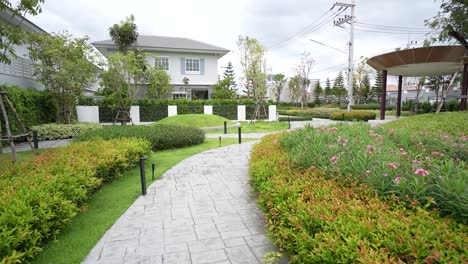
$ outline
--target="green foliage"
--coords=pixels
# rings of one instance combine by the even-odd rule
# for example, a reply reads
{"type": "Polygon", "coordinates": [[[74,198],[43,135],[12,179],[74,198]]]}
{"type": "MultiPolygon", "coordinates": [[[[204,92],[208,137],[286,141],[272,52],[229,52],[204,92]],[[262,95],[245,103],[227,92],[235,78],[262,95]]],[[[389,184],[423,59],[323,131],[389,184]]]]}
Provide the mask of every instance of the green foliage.
{"type": "Polygon", "coordinates": [[[374,84],[371,89],[370,94],[370,99],[376,99],[379,103],[380,101],[380,99],[382,87],[382,72],[377,70],[375,72],[375,80],[374,84]]]}
{"type": "Polygon", "coordinates": [[[148,79],[149,83],[147,93],[147,97],[153,99],[164,99],[171,90],[172,89],[171,82],[171,78],[170,76],[165,70],[161,69],[156,69],[154,68],[149,71],[149,74],[148,79]]]}
{"type": "Polygon", "coordinates": [[[341,97],[346,95],[347,93],[347,91],[344,84],[344,77],[341,71],[340,71],[335,79],[332,90],[332,94],[338,97],[338,101],[340,104],[341,100],[341,97]]]}
{"type": "Polygon", "coordinates": [[[465,0],[441,0],[441,9],[436,16],[429,19],[425,20],[425,24],[431,28],[436,31],[440,31],[438,36],[433,37],[433,36],[426,40],[426,44],[433,43],[439,41],[449,41],[454,37],[449,33],[453,31],[457,32],[462,38],[467,39],[468,25],[468,21],[467,17],[468,11],[468,2],[465,0]]]}
{"type": "Polygon", "coordinates": [[[219,80],[213,87],[214,90],[212,96],[213,99],[221,99],[219,100],[226,99],[232,99],[236,98],[237,95],[235,90],[231,89],[234,80],[230,77],[227,77],[222,80],[219,80]]]}
{"type": "Polygon", "coordinates": [[[38,133],[38,140],[42,141],[43,140],[50,140],[65,139],[72,138],[84,132],[97,130],[102,128],[102,124],[90,123],[63,124],[49,123],[51,124],[45,124],[31,127],[31,130],[36,130],[38,133]]]}
{"type": "Polygon", "coordinates": [[[134,21],[135,19],[133,15],[130,15],[130,17],[127,17],[124,21],[120,21],[120,24],[115,24],[109,28],[109,34],[117,47],[119,51],[125,53],[131,45],[137,41],[138,36],[137,27],[134,21]]]}
{"type": "MultiPolygon", "coordinates": [[[[28,131],[31,126],[54,122],[55,120],[55,116],[50,114],[55,112],[55,107],[53,101],[52,93],[45,91],[37,91],[28,89],[24,89],[14,86],[8,86],[2,85],[0,88],[7,92],[9,98],[25,126],[28,131]]],[[[9,107],[6,107],[9,118],[11,128],[13,133],[17,134],[21,132],[19,125],[13,113],[9,107]]],[[[3,115],[0,115],[0,122],[4,125],[3,115]]],[[[5,128],[3,127],[3,132],[5,132],[5,128]]]]}
{"type": "MultiPolygon", "coordinates": [[[[376,103],[371,103],[367,104],[358,104],[352,105],[352,109],[355,110],[380,110],[380,104],[376,103]]],[[[393,110],[394,108],[394,107],[390,105],[386,105],[385,108],[387,110],[393,110]]],[[[344,107],[343,109],[345,109],[344,107]]]]}
{"type": "Polygon", "coordinates": [[[52,35],[46,34],[31,34],[30,56],[34,62],[34,74],[37,78],[54,96],[57,105],[56,118],[57,122],[62,123],[71,123],[74,119],[75,106],[78,98],[85,90],[85,88],[95,80],[96,72],[96,67],[93,62],[97,55],[89,43],[87,37],[81,38],[72,38],[71,35],[66,33],[52,35]]]}
{"type": "Polygon", "coordinates": [[[294,75],[296,76],[291,77],[288,84],[289,89],[290,93],[290,97],[291,101],[297,104],[299,103],[301,94],[302,85],[302,81],[300,76],[298,75],[294,75]]]}
{"type": "Polygon", "coordinates": [[[11,12],[11,15],[7,15],[6,19],[7,23],[0,23],[0,29],[2,41],[0,41],[0,63],[11,64],[11,59],[16,58],[15,47],[20,45],[26,43],[26,32],[22,28],[15,24],[11,24],[13,17],[17,16],[25,16],[30,15],[35,16],[42,11],[41,6],[40,6],[45,0],[27,0],[17,1],[13,4],[8,0],[2,0],[0,3],[0,12],[7,14],[11,12]]]}
{"type": "Polygon", "coordinates": [[[325,99],[326,103],[329,103],[330,101],[330,97],[333,93],[333,91],[331,87],[330,79],[327,76],[326,85],[324,91],[325,99]]]}
{"type": "Polygon", "coordinates": [[[223,74],[223,79],[225,79],[230,78],[230,82],[229,89],[231,90],[235,90],[237,86],[235,79],[235,76],[233,64],[230,62],[228,62],[228,64],[223,74]]]}
{"type": "Polygon", "coordinates": [[[278,111],[279,114],[284,115],[307,117],[309,120],[313,118],[326,118],[328,119],[332,113],[340,111],[339,109],[333,108],[329,108],[322,107],[318,108],[307,108],[303,109],[299,108],[294,108],[287,110],[282,110],[278,111]]]}
{"type": "Polygon", "coordinates": [[[274,89],[274,93],[277,105],[279,104],[281,93],[287,81],[287,78],[285,78],[285,75],[281,74],[276,74],[274,77],[275,86],[274,89]]]}
{"type": "Polygon", "coordinates": [[[376,115],[376,113],[375,112],[367,111],[353,111],[349,112],[345,111],[338,111],[340,112],[335,112],[330,115],[330,119],[332,120],[351,121],[366,121],[375,119],[376,115]]]}
{"type": "Polygon", "coordinates": [[[183,126],[200,128],[207,127],[222,127],[226,121],[228,126],[234,125],[234,123],[227,119],[223,117],[215,115],[193,114],[185,114],[183,115],[179,115],[175,116],[167,117],[155,123],[154,125],[168,125],[183,126]]]}
{"type": "Polygon", "coordinates": [[[107,126],[102,129],[83,133],[74,138],[74,141],[85,141],[100,138],[107,140],[111,139],[134,138],[139,138],[144,139],[150,142],[153,151],[166,149],[177,148],[199,144],[203,142],[205,138],[203,130],[196,128],[167,125],[155,125],[153,126],[137,125],[135,126],[107,126]]]}
{"type": "MultiPolygon", "coordinates": [[[[330,165],[330,157],[326,157],[329,168],[323,171],[314,160],[326,153],[328,146],[316,147],[313,133],[298,135],[294,133],[264,137],[260,143],[254,146],[250,161],[251,186],[259,193],[258,202],[265,215],[269,235],[277,245],[291,255],[290,263],[451,263],[466,263],[467,228],[463,225],[458,225],[450,219],[440,219],[432,212],[425,211],[418,207],[407,208],[397,201],[390,199],[386,202],[379,199],[369,187],[344,178],[337,179],[331,178],[330,174],[346,173],[339,170],[347,167],[330,165]],[[309,149],[304,155],[314,156],[304,169],[298,169],[294,158],[290,157],[293,142],[309,149]],[[291,141],[294,136],[295,142],[291,141]]],[[[333,144],[329,140],[322,145],[333,144]]],[[[299,133],[306,131],[311,132],[311,127],[299,133]]],[[[320,131],[330,130],[332,128],[325,128],[320,131]]]]}
{"type": "Polygon", "coordinates": [[[149,153],[149,144],[146,140],[132,139],[121,139],[109,141],[97,140],[87,142],[75,143],[69,146],[49,151],[34,157],[31,161],[18,164],[11,164],[0,172],[0,241],[0,263],[22,263],[29,260],[40,251],[44,241],[55,238],[61,229],[68,224],[84,205],[89,196],[106,181],[110,181],[120,176],[123,171],[137,164],[140,157],[149,153]]]}

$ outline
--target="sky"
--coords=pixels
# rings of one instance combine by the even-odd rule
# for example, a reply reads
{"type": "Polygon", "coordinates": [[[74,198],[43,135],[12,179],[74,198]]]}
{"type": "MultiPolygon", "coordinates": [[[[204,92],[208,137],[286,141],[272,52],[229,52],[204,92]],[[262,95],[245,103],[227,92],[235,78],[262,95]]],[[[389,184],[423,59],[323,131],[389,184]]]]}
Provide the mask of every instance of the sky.
{"type": "MultiPolygon", "coordinates": [[[[249,36],[258,39],[268,50],[266,58],[268,72],[272,74],[281,73],[293,77],[295,67],[300,63],[301,55],[308,51],[315,60],[310,77],[324,82],[328,76],[332,81],[340,70],[346,71],[348,60],[347,50],[350,37],[349,30],[332,25],[333,21],[345,15],[350,15],[350,8],[339,14],[339,7],[331,9],[335,1],[331,0],[242,0],[231,1],[223,0],[135,0],[131,1],[111,0],[45,0],[40,14],[29,19],[48,32],[68,31],[77,37],[88,36],[91,42],[105,39],[109,39],[108,28],[131,14],[135,16],[139,34],[192,38],[231,50],[231,52],[219,60],[219,74],[223,73],[223,68],[230,61],[234,64],[236,72],[240,73],[239,57],[236,44],[239,35],[249,36]],[[328,46],[316,43],[317,41],[328,46]]],[[[425,36],[423,32],[431,31],[424,26],[424,20],[437,14],[441,1],[425,0],[356,0],[355,15],[357,23],[354,38],[354,57],[355,65],[364,58],[395,50],[395,48],[406,48],[409,41],[418,41],[417,46],[421,46],[425,36]],[[389,30],[397,34],[381,33],[389,30]],[[410,35],[406,30],[413,31],[410,35]]]]}

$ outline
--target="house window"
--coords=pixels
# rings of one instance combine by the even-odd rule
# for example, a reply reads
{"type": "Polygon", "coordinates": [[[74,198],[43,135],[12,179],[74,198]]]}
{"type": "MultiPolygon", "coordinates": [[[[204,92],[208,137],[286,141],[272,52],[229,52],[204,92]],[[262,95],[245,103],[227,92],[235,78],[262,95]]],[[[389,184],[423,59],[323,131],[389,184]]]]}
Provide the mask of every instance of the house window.
{"type": "Polygon", "coordinates": [[[185,92],[173,92],[172,95],[172,99],[186,99],[187,97],[187,93],[185,92]]]}
{"type": "Polygon", "coordinates": [[[163,69],[167,71],[169,70],[169,58],[167,57],[159,57],[155,58],[155,67],[163,69]]]}
{"type": "Polygon", "coordinates": [[[185,72],[191,74],[189,73],[199,74],[200,72],[200,59],[193,59],[187,58],[185,61],[186,66],[185,70],[187,71],[185,72]]]}

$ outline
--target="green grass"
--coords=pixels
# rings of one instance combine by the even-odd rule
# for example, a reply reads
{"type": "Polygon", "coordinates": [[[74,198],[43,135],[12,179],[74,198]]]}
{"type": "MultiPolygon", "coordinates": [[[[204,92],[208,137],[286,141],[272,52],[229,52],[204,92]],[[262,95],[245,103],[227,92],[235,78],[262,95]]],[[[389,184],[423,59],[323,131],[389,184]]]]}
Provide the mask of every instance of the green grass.
{"type": "MultiPolygon", "coordinates": [[[[57,240],[48,242],[44,249],[32,263],[40,263],[47,264],[51,263],[58,264],[80,263],[103,235],[138,197],[141,191],[139,168],[135,168],[126,172],[123,177],[118,178],[110,184],[106,184],[93,195],[88,202],[87,206],[82,212],[72,219],[71,223],[58,235],[57,240]]],[[[160,151],[153,153],[145,163],[146,167],[146,173],[148,186],[152,183],[151,176],[151,164],[156,163],[155,179],[157,179],[166,171],[181,161],[191,156],[206,150],[218,147],[219,142],[218,139],[206,139],[204,143],[194,146],[178,149],[160,151]]],[[[222,139],[222,146],[224,146],[237,143],[237,139],[222,139]]],[[[252,141],[248,139],[243,139],[243,142],[252,141]]]]}
{"type": "MultiPolygon", "coordinates": [[[[33,151],[23,151],[15,153],[17,154],[17,161],[20,162],[30,160],[35,155],[31,152],[33,151]]],[[[2,168],[6,166],[8,164],[12,162],[12,154],[10,153],[3,153],[1,154],[0,155],[0,168],[2,168]]],[[[40,153],[44,152],[47,149],[38,149],[37,152],[40,153]]]]}
{"type": "MultiPolygon", "coordinates": [[[[288,129],[288,125],[287,122],[273,122],[257,121],[254,123],[240,122],[241,126],[241,129],[242,133],[248,133],[269,132],[280,131],[288,129]]],[[[206,131],[206,133],[211,134],[223,134],[225,130],[221,129],[219,130],[212,130],[206,131]]],[[[237,128],[232,128],[227,131],[230,134],[239,132],[237,128]]]]}
{"type": "Polygon", "coordinates": [[[223,126],[226,120],[228,126],[236,124],[231,121],[223,117],[215,115],[191,114],[185,114],[183,115],[179,115],[165,118],[155,123],[155,125],[161,124],[170,125],[187,126],[200,128],[203,127],[210,127],[223,126]]]}
{"type": "Polygon", "coordinates": [[[404,129],[408,129],[414,131],[430,131],[434,132],[441,131],[454,135],[461,134],[466,134],[468,126],[468,112],[467,111],[463,112],[447,112],[436,114],[435,113],[412,116],[411,118],[405,118],[393,121],[383,125],[383,126],[387,128],[404,129]]]}

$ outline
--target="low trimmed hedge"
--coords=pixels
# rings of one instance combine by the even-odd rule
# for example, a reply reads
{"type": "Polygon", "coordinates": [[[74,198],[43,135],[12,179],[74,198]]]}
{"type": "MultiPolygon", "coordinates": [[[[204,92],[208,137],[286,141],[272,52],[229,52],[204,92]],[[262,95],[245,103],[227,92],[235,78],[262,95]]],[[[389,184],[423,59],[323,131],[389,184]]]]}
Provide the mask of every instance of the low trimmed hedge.
{"type": "MultiPolygon", "coordinates": [[[[367,104],[358,104],[352,105],[352,109],[355,110],[380,110],[380,104],[378,103],[371,103],[367,104]]],[[[394,107],[391,105],[386,105],[385,108],[386,111],[394,110],[394,107]]],[[[340,109],[345,109],[348,107],[346,106],[340,106],[340,109]]]]}
{"type": "Polygon", "coordinates": [[[349,112],[343,111],[338,111],[340,112],[335,112],[330,115],[330,119],[332,120],[351,121],[365,121],[372,120],[376,118],[376,114],[375,112],[365,111],[353,111],[349,112]]]}
{"type": "Polygon", "coordinates": [[[203,130],[197,128],[167,125],[157,125],[147,126],[143,125],[129,126],[131,125],[122,126],[116,125],[118,126],[106,126],[101,129],[93,131],[85,132],[74,138],[74,141],[84,141],[96,138],[108,139],[125,138],[140,138],[148,140],[151,144],[152,151],[175,148],[179,148],[199,144],[203,142],[205,138],[205,134],[203,130]]]}
{"type": "Polygon", "coordinates": [[[31,130],[36,130],[38,133],[38,140],[42,141],[43,140],[52,140],[73,138],[81,133],[89,131],[94,131],[102,128],[102,124],[90,123],[64,124],[50,123],[52,124],[47,124],[35,126],[32,127],[31,130]]]}
{"type": "MultiPolygon", "coordinates": [[[[281,134],[264,137],[261,142],[254,146],[250,162],[251,185],[259,194],[258,202],[266,218],[268,232],[274,243],[291,255],[291,263],[466,263],[468,252],[466,246],[468,242],[466,226],[449,219],[440,219],[436,212],[427,211],[417,206],[409,208],[397,201],[391,200],[384,202],[366,185],[362,185],[352,181],[342,181],[326,177],[317,167],[309,165],[306,169],[293,169],[294,162],[281,147],[281,134]]],[[[313,144],[307,145],[313,148],[313,144]]]]}
{"type": "Polygon", "coordinates": [[[97,139],[89,142],[74,143],[69,146],[49,151],[35,157],[30,161],[11,165],[0,173],[0,263],[23,263],[32,259],[48,239],[53,239],[70,221],[80,210],[89,196],[105,182],[110,181],[119,176],[125,170],[136,165],[140,157],[150,152],[149,141],[138,139],[122,139],[106,141],[97,139]]]}

